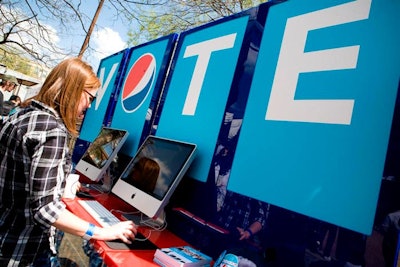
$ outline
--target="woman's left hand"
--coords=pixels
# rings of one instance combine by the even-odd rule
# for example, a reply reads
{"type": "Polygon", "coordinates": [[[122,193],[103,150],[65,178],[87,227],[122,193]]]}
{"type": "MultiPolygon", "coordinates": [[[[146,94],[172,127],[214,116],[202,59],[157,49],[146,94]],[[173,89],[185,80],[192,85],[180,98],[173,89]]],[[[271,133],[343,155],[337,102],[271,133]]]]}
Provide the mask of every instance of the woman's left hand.
{"type": "Polygon", "coordinates": [[[240,237],[239,240],[245,240],[250,238],[251,234],[246,230],[242,228],[238,227],[237,228],[237,229],[239,233],[240,237]]]}

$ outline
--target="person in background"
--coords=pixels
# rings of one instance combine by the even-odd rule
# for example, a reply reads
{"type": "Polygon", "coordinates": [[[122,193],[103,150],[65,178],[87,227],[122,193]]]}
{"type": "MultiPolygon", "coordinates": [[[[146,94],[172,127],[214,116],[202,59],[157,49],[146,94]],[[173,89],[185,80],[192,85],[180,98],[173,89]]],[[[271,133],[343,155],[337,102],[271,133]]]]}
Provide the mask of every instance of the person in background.
{"type": "Polygon", "coordinates": [[[250,240],[256,237],[256,234],[262,230],[266,226],[269,210],[269,204],[252,198],[229,191],[227,191],[226,198],[221,210],[217,212],[216,223],[222,227],[230,231],[234,236],[237,241],[250,240]]]}
{"type": "Polygon", "coordinates": [[[12,95],[9,99],[9,100],[4,102],[3,105],[3,116],[9,116],[15,113],[19,107],[21,103],[21,98],[17,95],[12,95]]]}
{"type": "Polygon", "coordinates": [[[270,206],[269,204],[243,195],[238,194],[228,190],[225,197],[224,203],[221,208],[217,213],[215,223],[219,226],[229,231],[228,239],[224,240],[226,249],[236,255],[244,257],[251,260],[258,266],[263,266],[263,252],[262,237],[268,220],[270,206]]]}
{"type": "Polygon", "coordinates": [[[384,219],[379,229],[381,234],[383,235],[382,246],[382,252],[386,267],[398,266],[394,263],[398,260],[396,256],[399,253],[398,248],[399,244],[400,228],[400,210],[393,212],[389,213],[384,219]]]}
{"type": "Polygon", "coordinates": [[[100,86],[100,82],[90,66],[78,58],[71,58],[63,61],[50,72],[38,94],[22,103],[21,108],[14,115],[7,118],[0,129],[0,266],[24,266],[37,267],[51,266],[51,260],[55,253],[54,235],[55,229],[82,237],[87,240],[92,239],[109,241],[117,238],[129,244],[137,232],[136,226],[130,221],[125,221],[106,228],[98,227],[78,217],[66,209],[62,199],[66,177],[71,173],[71,154],[68,148],[68,143],[70,138],[77,135],[77,121],[83,118],[85,110],[90,106],[100,86]]]}
{"type": "MultiPolygon", "coordinates": [[[[0,83],[0,115],[4,114],[3,113],[3,108],[4,96],[2,91],[11,92],[13,91],[18,84],[17,78],[11,75],[4,75],[0,83]]],[[[1,119],[2,121],[2,117],[1,115],[1,119]]]]}

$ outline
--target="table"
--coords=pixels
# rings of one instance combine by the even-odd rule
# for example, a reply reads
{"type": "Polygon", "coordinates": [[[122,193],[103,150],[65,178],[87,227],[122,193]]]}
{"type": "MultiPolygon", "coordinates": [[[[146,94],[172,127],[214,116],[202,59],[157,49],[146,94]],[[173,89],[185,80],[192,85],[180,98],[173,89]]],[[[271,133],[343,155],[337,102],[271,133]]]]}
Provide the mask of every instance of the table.
{"type": "MultiPolygon", "coordinates": [[[[94,247],[99,254],[104,260],[105,264],[109,267],[118,267],[128,263],[131,266],[141,267],[142,266],[160,266],[153,262],[153,257],[156,250],[117,250],[111,249],[104,241],[92,240],[89,242],[93,242],[94,247]]],[[[138,231],[145,236],[149,236],[150,241],[160,248],[167,247],[188,245],[188,243],[181,239],[170,231],[166,229],[162,231],[156,231],[144,226],[139,226],[138,231]]],[[[118,211],[129,212],[135,212],[134,208],[113,194],[100,193],[90,192],[94,197],[98,201],[111,211],[119,218],[123,220],[121,212],[113,211],[113,209],[118,209],[118,211]]],[[[83,219],[93,223],[98,226],[100,225],[95,220],[77,201],[81,198],[76,197],[75,199],[63,199],[68,209],[76,215],[83,219]]]]}

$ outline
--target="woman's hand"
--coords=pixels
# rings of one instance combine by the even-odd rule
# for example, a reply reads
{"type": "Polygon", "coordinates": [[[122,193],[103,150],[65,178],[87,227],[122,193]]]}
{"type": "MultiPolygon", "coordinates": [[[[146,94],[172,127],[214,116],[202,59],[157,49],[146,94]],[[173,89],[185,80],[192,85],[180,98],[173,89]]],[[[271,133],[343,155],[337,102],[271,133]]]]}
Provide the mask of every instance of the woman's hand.
{"type": "Polygon", "coordinates": [[[250,232],[242,228],[238,227],[237,228],[237,229],[239,233],[240,237],[239,236],[239,240],[245,240],[250,238],[251,234],[250,232]]]}
{"type": "Polygon", "coordinates": [[[131,221],[123,221],[121,222],[116,224],[112,226],[102,228],[96,227],[96,229],[94,232],[94,238],[100,240],[109,241],[113,240],[118,239],[122,240],[125,243],[131,244],[132,240],[134,240],[137,233],[137,226],[131,221]]]}

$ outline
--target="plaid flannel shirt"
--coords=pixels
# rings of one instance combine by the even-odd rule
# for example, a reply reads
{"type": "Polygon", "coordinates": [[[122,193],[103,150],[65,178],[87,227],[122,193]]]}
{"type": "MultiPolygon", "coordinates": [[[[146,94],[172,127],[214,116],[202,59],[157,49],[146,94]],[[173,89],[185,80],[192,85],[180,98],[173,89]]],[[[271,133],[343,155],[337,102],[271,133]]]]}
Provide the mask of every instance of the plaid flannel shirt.
{"type": "Polygon", "coordinates": [[[18,266],[22,262],[29,262],[36,255],[50,250],[51,246],[49,236],[51,225],[64,210],[65,206],[61,199],[65,182],[65,176],[71,171],[71,160],[68,149],[69,134],[57,112],[41,103],[33,100],[28,107],[24,108],[6,120],[1,127],[0,134],[0,259],[3,264],[8,261],[8,266],[18,266]]]}

